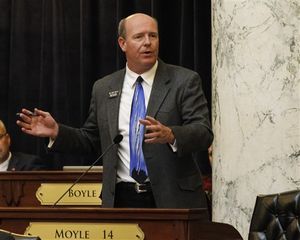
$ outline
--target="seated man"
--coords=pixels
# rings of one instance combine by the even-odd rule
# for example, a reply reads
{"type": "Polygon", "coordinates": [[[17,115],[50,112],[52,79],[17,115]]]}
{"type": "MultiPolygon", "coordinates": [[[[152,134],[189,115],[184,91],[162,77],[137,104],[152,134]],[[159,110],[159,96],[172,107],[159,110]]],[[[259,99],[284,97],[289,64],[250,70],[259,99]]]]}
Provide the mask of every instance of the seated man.
{"type": "Polygon", "coordinates": [[[36,156],[23,153],[11,152],[10,150],[11,140],[10,136],[7,132],[4,124],[0,119],[0,172],[3,171],[21,171],[38,170],[42,170],[47,168],[43,162],[40,158],[36,156]]]}

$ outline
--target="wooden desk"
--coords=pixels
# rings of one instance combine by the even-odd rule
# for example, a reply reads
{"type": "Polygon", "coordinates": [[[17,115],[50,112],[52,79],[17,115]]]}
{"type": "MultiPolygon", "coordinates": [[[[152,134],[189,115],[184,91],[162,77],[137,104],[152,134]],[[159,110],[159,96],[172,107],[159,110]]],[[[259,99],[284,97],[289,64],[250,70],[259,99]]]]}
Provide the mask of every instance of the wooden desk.
{"type": "MultiPolygon", "coordinates": [[[[36,196],[37,189],[41,186],[41,183],[72,183],[83,173],[78,171],[23,171],[19,172],[0,172],[0,207],[11,207],[15,206],[22,207],[42,207],[36,196]]],[[[102,183],[102,172],[97,171],[95,172],[93,171],[86,174],[80,181],[80,183],[102,183]]]]}
{"type": "MultiPolygon", "coordinates": [[[[242,240],[240,234],[231,226],[227,224],[215,223],[207,221],[207,209],[120,209],[92,208],[68,208],[64,207],[54,208],[16,208],[12,207],[6,208],[1,207],[0,210],[0,228],[12,232],[23,234],[30,223],[39,222],[72,223],[88,223],[132,223],[137,224],[144,234],[146,240],[205,240],[214,240],[218,239],[227,240],[242,240]]],[[[65,239],[56,237],[50,240],[65,239]]],[[[107,237],[101,239],[115,239],[107,237]]],[[[141,239],[138,235],[135,239],[141,239]]],[[[90,239],[81,237],[80,239],[90,239]]],[[[71,237],[72,240],[77,238],[71,237]]]]}
{"type": "MultiPolygon", "coordinates": [[[[51,223],[60,224],[70,224],[71,228],[78,223],[83,224],[112,224],[137,224],[145,236],[144,240],[202,240],[200,239],[212,240],[219,239],[238,240],[242,239],[238,232],[231,226],[226,224],[208,222],[207,209],[106,209],[99,206],[79,207],[81,206],[73,207],[62,206],[54,207],[42,206],[35,196],[38,188],[44,183],[73,183],[83,172],[74,171],[31,171],[29,172],[6,172],[0,173],[0,229],[20,234],[24,234],[30,223],[36,224],[38,222],[47,224],[51,223]]],[[[102,183],[102,172],[89,172],[86,176],[82,178],[81,183],[102,183]]],[[[56,236],[53,240],[64,239],[56,236]]],[[[77,238],[70,238],[73,240],[79,239],[77,238]]],[[[81,237],[80,239],[90,239],[81,237]]],[[[115,239],[107,237],[106,239],[115,239]]],[[[138,235],[136,239],[140,239],[138,235]]]]}

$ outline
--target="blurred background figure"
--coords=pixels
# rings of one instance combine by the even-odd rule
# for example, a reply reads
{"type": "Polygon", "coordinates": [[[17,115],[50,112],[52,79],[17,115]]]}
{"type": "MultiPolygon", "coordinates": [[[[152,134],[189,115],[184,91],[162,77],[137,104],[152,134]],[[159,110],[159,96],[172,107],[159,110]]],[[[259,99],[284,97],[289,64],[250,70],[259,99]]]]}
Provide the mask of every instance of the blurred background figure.
{"type": "Polygon", "coordinates": [[[46,166],[41,159],[37,156],[18,152],[11,152],[10,149],[11,143],[11,139],[2,120],[0,120],[0,172],[3,171],[18,171],[41,170],[46,170],[47,168],[46,166]]]}

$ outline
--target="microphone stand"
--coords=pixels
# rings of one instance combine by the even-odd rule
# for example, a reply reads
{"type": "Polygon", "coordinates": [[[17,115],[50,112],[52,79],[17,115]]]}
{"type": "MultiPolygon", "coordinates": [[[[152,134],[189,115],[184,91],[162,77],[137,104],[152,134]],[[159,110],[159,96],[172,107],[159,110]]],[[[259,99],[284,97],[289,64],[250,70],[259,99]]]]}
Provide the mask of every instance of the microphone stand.
{"type": "Polygon", "coordinates": [[[90,170],[105,154],[115,145],[122,141],[123,137],[122,135],[117,135],[114,139],[112,144],[96,159],[90,167],[79,176],[76,180],[61,196],[52,206],[53,207],[55,207],[60,200],[71,190],[74,186],[75,185],[80,181],[82,177],[86,175],[90,170]]]}

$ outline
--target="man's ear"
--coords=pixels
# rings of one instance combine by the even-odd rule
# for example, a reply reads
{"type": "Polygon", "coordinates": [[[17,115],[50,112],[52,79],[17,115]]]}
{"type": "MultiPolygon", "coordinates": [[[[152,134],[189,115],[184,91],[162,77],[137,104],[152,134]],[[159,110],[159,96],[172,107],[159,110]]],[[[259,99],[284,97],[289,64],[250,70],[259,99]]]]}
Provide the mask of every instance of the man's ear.
{"type": "Polygon", "coordinates": [[[122,51],[125,52],[126,50],[126,41],[123,37],[119,37],[118,40],[119,45],[122,51]]]}
{"type": "Polygon", "coordinates": [[[8,145],[10,148],[11,142],[11,138],[9,134],[7,136],[8,145]]]}

